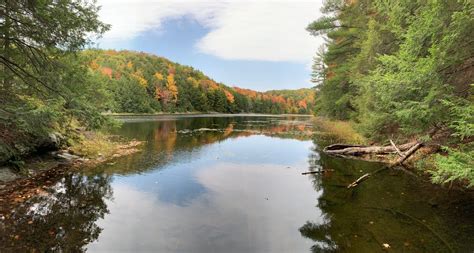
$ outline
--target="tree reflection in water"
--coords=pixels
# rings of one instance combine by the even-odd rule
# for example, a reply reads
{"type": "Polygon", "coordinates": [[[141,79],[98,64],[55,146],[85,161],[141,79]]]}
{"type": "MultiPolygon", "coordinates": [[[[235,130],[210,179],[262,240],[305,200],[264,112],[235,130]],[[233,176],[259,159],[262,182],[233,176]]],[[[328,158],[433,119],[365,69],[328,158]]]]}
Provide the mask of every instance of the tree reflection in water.
{"type": "Polygon", "coordinates": [[[61,179],[52,187],[44,190],[46,191],[31,199],[12,210],[11,216],[6,218],[0,228],[0,252],[15,252],[80,252],[85,251],[84,246],[97,239],[102,230],[96,223],[99,218],[103,218],[108,211],[105,201],[112,198],[111,177],[106,175],[100,175],[88,176],[80,174],[70,174],[61,179]]]}
{"type": "Polygon", "coordinates": [[[322,218],[320,222],[308,221],[299,228],[299,232],[303,237],[313,240],[314,244],[311,248],[311,252],[384,252],[384,245],[388,245],[393,252],[471,252],[474,246],[471,236],[474,230],[472,225],[473,209],[474,205],[469,205],[471,199],[469,195],[460,193],[452,194],[400,171],[388,170],[375,176],[363,184],[351,190],[345,188],[348,184],[365,173],[380,169],[381,164],[330,157],[323,154],[318,148],[318,144],[314,141],[315,145],[314,152],[308,159],[309,167],[323,170],[328,172],[309,175],[312,181],[314,190],[322,192],[315,205],[322,211],[322,218]],[[459,204],[462,208],[456,208],[459,204]]]}
{"type": "Polygon", "coordinates": [[[330,223],[324,223],[320,225],[313,223],[308,221],[307,223],[302,226],[299,230],[302,236],[313,240],[317,243],[311,247],[311,252],[335,252],[337,248],[337,245],[329,235],[330,223]]]}
{"type": "MultiPolygon", "coordinates": [[[[327,214],[323,213],[323,221],[320,225],[310,221],[308,221],[298,229],[303,237],[313,240],[315,244],[311,246],[311,252],[335,252],[337,249],[337,245],[335,241],[331,238],[330,233],[331,221],[327,214]]],[[[318,150],[318,146],[315,142],[312,151],[308,158],[309,170],[313,171],[317,171],[328,170],[325,172],[310,175],[312,180],[313,188],[317,191],[323,191],[323,178],[331,177],[332,173],[331,168],[321,166],[321,159],[323,159],[320,154],[318,150]]],[[[322,204],[324,205],[324,201],[318,200],[318,207],[322,204]]]]}
{"type": "MultiPolygon", "coordinates": [[[[264,135],[274,138],[308,140],[313,133],[310,122],[283,118],[236,117],[230,118],[207,117],[178,120],[154,121],[125,124],[118,134],[126,138],[134,138],[145,142],[142,151],[87,170],[87,175],[76,172],[66,176],[37,196],[18,206],[0,222],[0,252],[84,252],[88,244],[98,239],[102,229],[96,223],[108,213],[107,201],[112,198],[111,179],[114,175],[134,175],[148,171],[165,169],[167,164],[192,161],[203,147],[231,138],[253,135],[264,135]]],[[[382,251],[382,243],[389,243],[393,252],[438,252],[448,250],[439,237],[449,243],[456,252],[471,252],[474,247],[472,240],[474,207],[469,200],[457,200],[445,192],[426,187],[414,178],[394,171],[385,171],[353,190],[346,189],[346,185],[365,173],[380,169],[380,164],[328,157],[321,152],[319,147],[323,147],[320,136],[316,136],[313,151],[308,160],[310,170],[322,170],[326,172],[304,176],[309,178],[318,194],[310,196],[319,196],[307,204],[321,214],[321,219],[304,222],[309,216],[302,217],[291,232],[314,241],[310,249],[314,252],[367,252],[382,251]],[[384,210],[394,210],[410,216],[403,216],[384,210]],[[408,217],[412,217],[423,223],[416,222],[408,217]],[[428,230],[428,225],[437,235],[428,230]]],[[[177,188],[188,181],[178,181],[177,188]]],[[[119,215],[118,220],[131,218],[119,215]]],[[[187,223],[177,224],[187,229],[187,223]]],[[[281,240],[284,236],[280,236],[274,240],[281,240]]],[[[169,185],[177,182],[169,180],[169,185]]],[[[155,222],[151,219],[144,222],[155,222]]],[[[249,204],[248,209],[254,208],[249,204]]],[[[267,233],[272,236],[273,231],[267,233]]]]}

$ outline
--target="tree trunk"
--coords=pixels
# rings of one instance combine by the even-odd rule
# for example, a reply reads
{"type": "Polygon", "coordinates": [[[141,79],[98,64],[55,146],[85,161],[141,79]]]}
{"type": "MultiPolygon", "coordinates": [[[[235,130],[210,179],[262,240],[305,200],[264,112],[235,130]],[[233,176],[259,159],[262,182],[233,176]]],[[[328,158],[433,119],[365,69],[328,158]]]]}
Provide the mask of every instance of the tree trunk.
{"type": "Polygon", "coordinates": [[[355,145],[337,144],[331,145],[327,147],[323,150],[326,154],[337,155],[344,155],[357,156],[365,154],[384,154],[395,153],[403,151],[408,150],[418,143],[417,141],[414,141],[398,146],[398,151],[395,146],[390,145],[386,146],[363,146],[355,145]]]}

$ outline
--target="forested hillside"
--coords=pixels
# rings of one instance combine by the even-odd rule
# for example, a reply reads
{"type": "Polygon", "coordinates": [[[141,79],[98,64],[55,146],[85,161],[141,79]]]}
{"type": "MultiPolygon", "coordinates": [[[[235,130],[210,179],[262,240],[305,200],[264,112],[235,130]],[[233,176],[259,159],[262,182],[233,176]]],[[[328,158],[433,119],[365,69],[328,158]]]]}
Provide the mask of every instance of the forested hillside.
{"type": "Polygon", "coordinates": [[[225,112],[230,113],[245,112],[268,113],[310,113],[313,106],[313,93],[308,91],[306,98],[292,98],[229,87],[215,82],[204,74],[189,67],[177,64],[163,58],[136,52],[89,50],[83,50],[111,27],[101,22],[98,16],[99,8],[95,2],[67,0],[63,1],[6,1],[2,7],[2,31],[0,53],[1,70],[0,97],[0,164],[6,161],[19,162],[26,154],[69,146],[80,139],[84,131],[98,130],[108,125],[110,118],[105,116],[103,112],[225,112]]]}
{"type": "Polygon", "coordinates": [[[83,64],[87,65],[92,72],[99,87],[104,90],[108,98],[103,105],[103,111],[138,113],[167,112],[211,112],[234,113],[248,112],[257,113],[299,113],[306,114],[311,113],[314,106],[314,92],[310,89],[302,89],[294,91],[284,91],[258,92],[251,90],[234,87],[234,88],[216,82],[199,71],[188,66],[184,66],[170,61],[164,58],[144,53],[129,51],[99,50],[88,50],[81,53],[83,64]]]}
{"type": "Polygon", "coordinates": [[[313,67],[313,81],[318,83],[317,114],[331,118],[354,121],[360,132],[373,140],[386,141],[390,138],[404,140],[415,138],[422,140],[434,146],[442,147],[441,153],[420,161],[425,163],[424,167],[432,172],[434,182],[451,182],[458,179],[468,181],[474,186],[474,153],[473,149],[474,121],[473,87],[474,73],[474,6],[471,1],[448,0],[444,1],[405,1],[363,0],[352,1],[326,0],[322,11],[327,15],[310,24],[307,29],[315,36],[324,35],[328,41],[316,54],[313,67]]]}

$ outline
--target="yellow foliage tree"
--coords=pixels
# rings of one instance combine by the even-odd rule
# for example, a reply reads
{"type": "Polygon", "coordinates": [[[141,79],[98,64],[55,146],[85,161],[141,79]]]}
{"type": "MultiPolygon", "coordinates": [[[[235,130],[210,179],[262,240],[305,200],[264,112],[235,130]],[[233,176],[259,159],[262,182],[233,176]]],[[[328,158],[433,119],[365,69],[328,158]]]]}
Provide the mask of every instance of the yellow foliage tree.
{"type": "Polygon", "coordinates": [[[192,77],[188,77],[187,80],[194,88],[198,88],[199,86],[199,82],[195,79],[192,77]]]}
{"type": "Polygon", "coordinates": [[[163,75],[161,73],[157,72],[154,74],[154,76],[156,79],[161,81],[162,79],[163,81],[163,75]]]}
{"type": "Polygon", "coordinates": [[[143,76],[142,72],[138,70],[138,71],[134,72],[136,73],[131,74],[132,77],[136,79],[139,83],[141,87],[146,88],[148,84],[148,82],[143,76]]]}
{"type": "Polygon", "coordinates": [[[175,81],[174,76],[174,74],[169,74],[167,77],[167,81],[166,86],[167,90],[171,92],[173,101],[177,101],[178,93],[178,88],[175,81]]]}

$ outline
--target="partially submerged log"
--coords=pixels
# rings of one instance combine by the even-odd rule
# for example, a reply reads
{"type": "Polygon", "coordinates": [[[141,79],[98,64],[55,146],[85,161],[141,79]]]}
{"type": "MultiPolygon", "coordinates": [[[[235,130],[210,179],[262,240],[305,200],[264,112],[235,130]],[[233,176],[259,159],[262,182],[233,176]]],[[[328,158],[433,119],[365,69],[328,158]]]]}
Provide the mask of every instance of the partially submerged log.
{"type": "Polygon", "coordinates": [[[385,154],[396,153],[399,151],[404,151],[409,149],[418,143],[417,141],[413,141],[402,145],[399,145],[398,148],[392,145],[384,146],[364,146],[360,145],[340,144],[335,144],[325,147],[323,151],[327,154],[333,155],[352,156],[358,156],[366,154],[385,154]]]}
{"type": "MultiPolygon", "coordinates": [[[[358,186],[362,182],[372,176],[382,171],[399,166],[403,166],[403,163],[419,149],[424,146],[424,143],[417,140],[397,146],[392,140],[389,139],[390,145],[382,146],[365,146],[361,145],[339,144],[335,144],[328,146],[323,149],[323,152],[327,154],[332,155],[349,158],[356,157],[359,159],[367,160],[366,157],[372,155],[379,157],[381,156],[387,158],[385,155],[395,153],[400,157],[394,162],[390,162],[390,164],[372,173],[367,173],[362,176],[347,186],[347,188],[352,188],[358,186]]],[[[436,126],[428,133],[431,138],[440,130],[440,126],[436,126]]]]}
{"type": "Polygon", "coordinates": [[[352,146],[350,147],[339,144],[329,146],[325,148],[325,152],[329,154],[341,155],[344,156],[361,154],[361,152],[365,152],[362,154],[371,154],[367,152],[377,153],[382,151],[388,153],[390,147],[400,156],[396,161],[387,166],[372,173],[367,173],[363,175],[353,182],[346,187],[349,188],[353,188],[357,186],[362,182],[374,175],[386,169],[392,168],[403,164],[403,162],[416,152],[419,148],[423,146],[423,143],[417,141],[409,143],[399,146],[400,148],[397,147],[392,140],[390,140],[391,146],[387,146],[382,147],[376,146],[372,147],[362,146],[352,146]],[[336,153],[327,152],[330,151],[340,151],[336,153]],[[343,148],[338,150],[334,147],[343,148]],[[404,152],[400,151],[402,150],[407,150],[404,152]],[[354,153],[356,149],[358,151],[354,153]]]}

